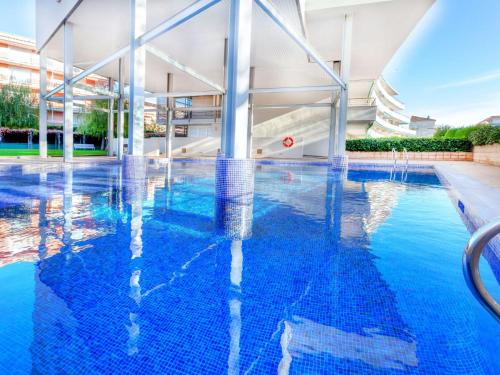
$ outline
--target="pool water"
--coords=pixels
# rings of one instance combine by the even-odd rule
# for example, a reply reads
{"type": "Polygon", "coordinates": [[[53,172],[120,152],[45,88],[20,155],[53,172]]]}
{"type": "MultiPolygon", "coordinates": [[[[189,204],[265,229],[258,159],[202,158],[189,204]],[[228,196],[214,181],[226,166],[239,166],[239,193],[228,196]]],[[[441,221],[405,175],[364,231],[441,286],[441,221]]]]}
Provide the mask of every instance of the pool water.
{"type": "MultiPolygon", "coordinates": [[[[118,165],[60,167],[55,165],[0,167],[0,373],[135,374],[499,374],[500,329],[496,321],[474,299],[465,284],[460,268],[464,245],[470,236],[444,188],[432,171],[400,173],[371,170],[351,170],[345,178],[320,166],[257,166],[253,204],[240,208],[223,208],[214,198],[214,165],[176,162],[172,166],[150,165],[146,182],[126,180],[118,165]],[[220,220],[221,213],[232,213],[220,220]]],[[[487,288],[499,289],[494,270],[484,261],[482,272],[487,288]]]]}

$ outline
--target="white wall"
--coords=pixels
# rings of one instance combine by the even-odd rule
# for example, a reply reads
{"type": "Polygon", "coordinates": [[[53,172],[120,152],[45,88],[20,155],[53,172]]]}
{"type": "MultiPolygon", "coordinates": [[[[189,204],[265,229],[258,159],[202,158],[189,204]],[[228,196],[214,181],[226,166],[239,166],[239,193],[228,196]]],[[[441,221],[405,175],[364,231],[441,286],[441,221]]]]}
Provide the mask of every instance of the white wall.
{"type": "MultiPolygon", "coordinates": [[[[220,147],[220,137],[174,137],[172,141],[172,152],[174,156],[216,156],[217,152],[220,147]]],[[[165,138],[161,137],[144,138],[144,154],[150,156],[157,156],[165,153],[165,138]]],[[[113,152],[116,154],[117,150],[117,139],[113,139],[113,152]]],[[[124,138],[124,145],[128,144],[128,140],[124,138]]]]}

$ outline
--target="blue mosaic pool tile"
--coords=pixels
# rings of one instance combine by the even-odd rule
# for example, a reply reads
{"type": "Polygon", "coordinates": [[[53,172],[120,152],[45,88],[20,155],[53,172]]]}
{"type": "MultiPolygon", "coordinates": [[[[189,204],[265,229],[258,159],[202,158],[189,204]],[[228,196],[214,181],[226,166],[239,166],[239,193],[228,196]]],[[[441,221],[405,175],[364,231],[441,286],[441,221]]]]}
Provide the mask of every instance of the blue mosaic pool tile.
{"type": "MultiPolygon", "coordinates": [[[[468,235],[435,174],[408,172],[405,179],[393,179],[389,170],[355,170],[339,173],[322,166],[298,165],[291,167],[261,164],[252,177],[252,196],[242,177],[250,174],[244,165],[237,168],[223,163],[219,189],[213,164],[172,163],[170,171],[164,165],[148,164],[146,179],[125,179],[119,166],[53,171],[46,175],[5,173],[0,183],[0,204],[0,229],[4,237],[16,245],[11,254],[0,248],[0,276],[0,373],[168,374],[273,374],[497,374],[498,325],[469,294],[461,275],[460,262],[463,244],[468,235]],[[219,231],[218,198],[225,203],[222,223],[233,231],[219,231]],[[12,271],[16,265],[27,263],[32,267],[12,271]],[[31,282],[12,290],[20,279],[31,282]],[[242,236],[245,225],[252,229],[242,236]],[[239,187],[236,195],[228,187],[239,187]]],[[[485,274],[485,282],[495,282],[485,274]]]]}

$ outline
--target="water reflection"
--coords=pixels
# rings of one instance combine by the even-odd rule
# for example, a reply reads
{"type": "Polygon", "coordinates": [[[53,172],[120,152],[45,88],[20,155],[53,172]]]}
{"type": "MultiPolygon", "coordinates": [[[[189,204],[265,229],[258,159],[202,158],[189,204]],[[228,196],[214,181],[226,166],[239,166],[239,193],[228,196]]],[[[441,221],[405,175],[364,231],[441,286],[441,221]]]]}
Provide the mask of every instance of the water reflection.
{"type": "MultiPolygon", "coordinates": [[[[283,171],[272,166],[262,168],[256,177],[256,190],[239,202],[234,199],[214,199],[213,169],[182,164],[162,165],[149,165],[144,178],[130,177],[116,165],[98,169],[65,169],[40,173],[29,172],[3,182],[0,194],[16,196],[16,204],[0,198],[0,242],[15,245],[2,253],[2,262],[39,259],[35,269],[35,299],[33,309],[34,337],[29,354],[34,373],[68,373],[77,368],[83,372],[103,373],[118,369],[125,373],[165,373],[181,369],[183,373],[370,373],[429,370],[439,358],[428,349],[433,347],[456,361],[458,354],[445,348],[456,336],[440,331],[442,341],[421,334],[401,308],[401,302],[382,272],[372,250],[372,236],[389,218],[408,185],[388,189],[387,176],[345,176],[318,169],[293,169],[293,178],[283,178],[283,171]]],[[[476,344],[478,339],[465,324],[461,336],[476,344]]],[[[472,362],[484,369],[482,353],[471,353],[472,362]]],[[[433,301],[418,306],[424,314],[432,314],[433,301]]],[[[452,369],[451,361],[441,369],[452,369]]]]}
{"type": "MultiPolygon", "coordinates": [[[[230,266],[230,287],[228,303],[229,313],[229,334],[230,338],[227,365],[227,372],[232,375],[240,374],[240,361],[242,316],[242,300],[243,292],[242,288],[243,266],[243,245],[252,235],[254,192],[253,173],[250,174],[251,181],[246,181],[244,186],[240,183],[227,182],[228,175],[221,176],[218,172],[216,176],[215,221],[216,231],[227,239],[230,246],[231,261],[230,266]]],[[[229,175],[229,179],[234,176],[229,175]]]]}

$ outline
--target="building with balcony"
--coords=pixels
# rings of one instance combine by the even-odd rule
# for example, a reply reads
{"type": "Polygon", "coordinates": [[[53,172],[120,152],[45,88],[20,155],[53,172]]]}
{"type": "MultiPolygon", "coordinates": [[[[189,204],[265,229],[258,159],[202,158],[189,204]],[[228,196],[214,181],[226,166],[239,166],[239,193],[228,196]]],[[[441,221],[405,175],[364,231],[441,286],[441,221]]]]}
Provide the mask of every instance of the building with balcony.
{"type": "Polygon", "coordinates": [[[491,116],[479,122],[479,124],[483,124],[496,126],[500,126],[500,115],[493,115],[495,116],[491,116]]]}
{"type": "MultiPolygon", "coordinates": [[[[38,100],[40,78],[39,67],[39,56],[36,52],[35,41],[26,37],[0,32],[0,85],[10,84],[28,86],[38,100]]],[[[75,90],[75,95],[84,96],[95,92],[107,90],[108,80],[100,75],[92,74],[85,78],[75,90]]],[[[58,61],[52,59],[48,59],[47,64],[47,85],[50,90],[61,84],[63,80],[63,74],[64,64],[58,61]]],[[[48,106],[47,121],[49,126],[58,127],[62,126],[63,120],[63,115],[62,94],[59,94],[60,101],[51,101],[48,106]]],[[[83,119],[83,115],[92,103],[85,101],[78,101],[75,107],[75,125],[78,126],[83,119]]]]}
{"type": "Polygon", "coordinates": [[[436,120],[429,117],[428,115],[427,117],[411,116],[410,129],[415,131],[417,137],[432,137],[435,132],[435,128],[436,120]]]}
{"type": "Polygon", "coordinates": [[[409,128],[410,119],[401,112],[406,108],[404,104],[396,98],[399,93],[381,76],[374,81],[370,93],[370,97],[373,98],[376,108],[376,116],[371,126],[367,132],[367,136],[374,137],[409,136],[415,136],[416,132],[409,128]]]}

